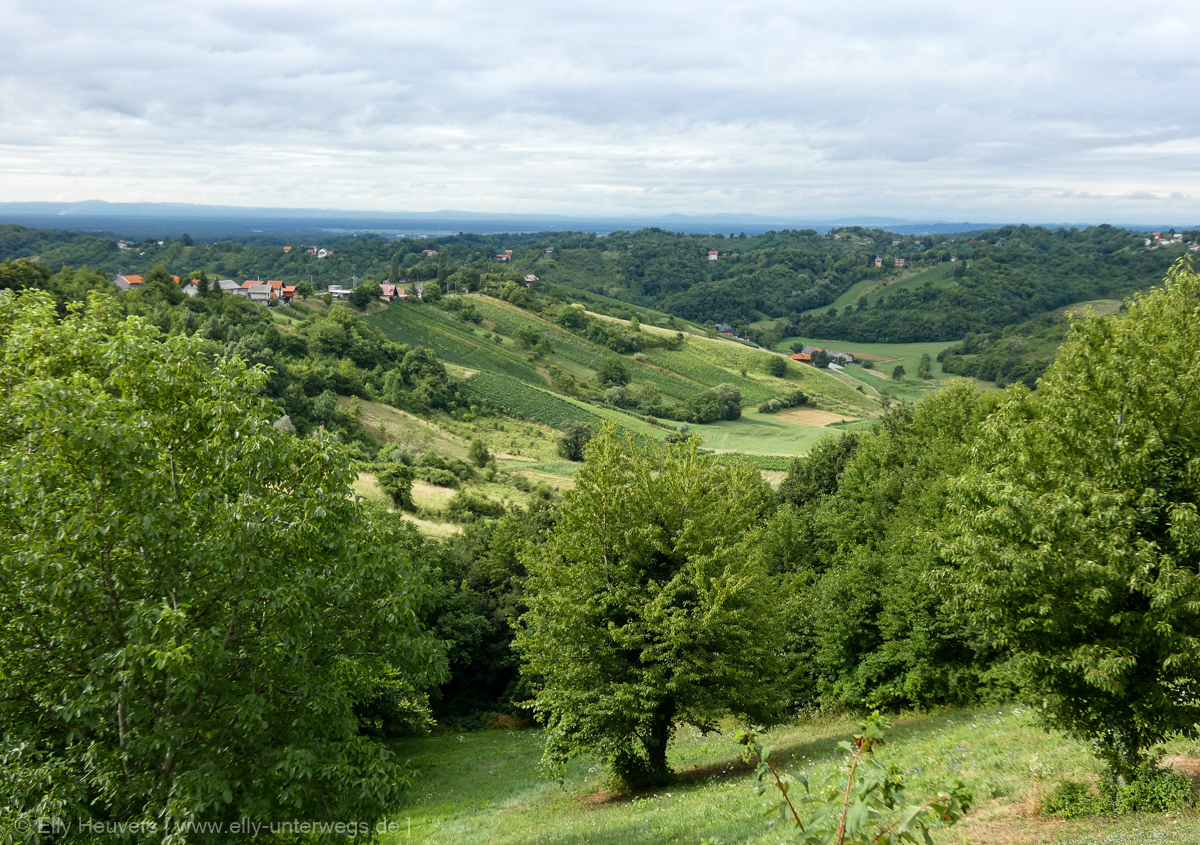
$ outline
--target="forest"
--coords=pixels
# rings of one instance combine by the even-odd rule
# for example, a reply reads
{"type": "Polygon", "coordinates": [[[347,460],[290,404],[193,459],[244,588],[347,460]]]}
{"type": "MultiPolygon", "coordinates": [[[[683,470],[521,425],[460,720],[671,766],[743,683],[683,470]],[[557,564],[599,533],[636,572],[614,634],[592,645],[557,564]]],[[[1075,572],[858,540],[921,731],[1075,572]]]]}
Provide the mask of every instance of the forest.
{"type": "MultiPolygon", "coordinates": [[[[744,390],[802,403],[764,373],[719,371],[742,385],[691,383],[692,395],[656,400],[680,426],[650,426],[607,407],[655,400],[651,393],[628,398],[629,373],[701,341],[683,321],[710,291],[754,289],[745,278],[720,275],[689,239],[665,233],[612,234],[626,253],[581,244],[529,289],[495,271],[407,257],[395,262],[427,278],[502,295],[373,310],[316,304],[292,317],[229,295],[184,296],[157,252],[140,291],[116,293],[107,271],[48,267],[46,257],[0,264],[0,441],[0,767],[3,837],[42,842],[33,820],[86,818],[101,826],[89,841],[120,841],[110,823],[167,829],[248,818],[359,819],[370,825],[403,807],[415,776],[393,750],[396,738],[496,724],[541,725],[549,773],[582,755],[599,762],[621,790],[672,782],[668,750],[683,730],[779,724],[816,712],[923,711],[993,702],[1034,702],[1048,728],[1088,740],[1111,777],[1077,799],[1143,809],[1178,784],[1154,753],[1164,739],[1197,735],[1200,441],[1200,276],[1168,251],[1139,251],[1120,230],[1073,233],[1013,230],[953,256],[968,266],[961,279],[1023,279],[1032,315],[1100,293],[1119,297],[1157,265],[1165,283],[1127,299],[1119,313],[1074,321],[1037,385],[990,392],[958,379],[916,404],[891,403],[874,425],[823,439],[771,486],[750,463],[708,453],[684,426],[741,412],[744,390]],[[535,389],[551,347],[605,350],[583,386],[548,395],[596,399],[586,432],[564,417],[557,428],[578,469],[570,485],[503,507],[460,490],[464,529],[438,542],[421,535],[405,517],[415,483],[502,475],[483,441],[465,459],[397,447],[369,430],[351,401],[376,402],[426,420],[513,422],[425,345],[394,342],[383,330],[402,307],[434,326],[474,327],[472,307],[505,342],[493,343],[513,382],[535,389]],[[555,295],[565,282],[616,306],[661,306],[659,333],[590,316],[555,295]],[[1032,269],[1078,261],[1081,280],[1101,247],[1110,251],[1092,286],[1051,292],[1032,269]],[[391,503],[349,494],[363,472],[377,476],[391,503]],[[625,278],[620,289],[587,281],[592,260],[625,278]]],[[[754,272],[809,279],[827,302],[870,274],[883,236],[790,232],[744,239],[778,262],[754,272]]],[[[449,254],[492,253],[497,241],[460,235],[449,254]]],[[[397,244],[369,239],[383,279],[397,244]]],[[[540,268],[550,248],[542,235],[523,246],[540,268]]],[[[977,333],[944,359],[976,354],[985,345],[977,333]]],[[[346,830],[312,837],[344,841],[346,830]]],[[[225,841],[198,832],[185,841],[225,841]]]]}

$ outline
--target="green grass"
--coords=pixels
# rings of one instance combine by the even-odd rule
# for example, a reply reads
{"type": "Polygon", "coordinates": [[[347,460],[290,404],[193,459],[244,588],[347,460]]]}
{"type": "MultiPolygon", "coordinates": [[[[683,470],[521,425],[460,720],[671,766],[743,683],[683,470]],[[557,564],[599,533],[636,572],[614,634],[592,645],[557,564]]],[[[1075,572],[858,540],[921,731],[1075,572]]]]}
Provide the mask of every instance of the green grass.
{"type": "MultiPolygon", "coordinates": [[[[677,784],[628,797],[604,793],[604,771],[588,758],[575,761],[553,781],[540,772],[541,732],[519,731],[453,734],[396,742],[395,749],[415,766],[418,774],[408,802],[392,816],[407,831],[384,842],[466,843],[551,843],[698,842],[707,837],[719,842],[779,843],[789,832],[769,810],[779,802],[774,791],[759,796],[729,731],[704,737],[692,729],[682,729],[670,749],[670,764],[684,776],[677,784]]],[[[1099,770],[1084,744],[1038,730],[1027,710],[1007,706],[898,719],[879,755],[882,763],[896,763],[908,773],[910,800],[931,796],[945,776],[960,778],[976,793],[976,807],[957,827],[935,832],[935,843],[1065,843],[1200,842],[1200,825],[1195,817],[1142,817],[1117,821],[1096,819],[1063,823],[1028,815],[1040,795],[1064,777],[1087,780],[1099,770]]],[[[824,717],[769,731],[766,742],[775,746],[774,759],[790,770],[818,778],[839,776],[847,758],[835,745],[854,730],[850,720],[824,717]]],[[[1200,749],[1189,743],[1169,750],[1194,756],[1200,749]]]]}
{"type": "MultiPolygon", "coordinates": [[[[873,369],[866,369],[858,365],[852,365],[842,370],[845,374],[885,395],[905,401],[914,402],[936,391],[941,384],[953,376],[943,373],[936,359],[941,350],[959,341],[948,341],[902,344],[845,342],[838,340],[795,337],[789,337],[779,343],[775,349],[786,352],[796,342],[823,348],[832,348],[859,356],[863,354],[880,357],[887,360],[873,361],[873,369]],[[933,378],[929,380],[918,379],[917,372],[923,354],[930,355],[933,378]],[[896,365],[903,365],[906,373],[904,379],[898,382],[890,378],[896,365]]],[[[995,386],[981,381],[980,385],[995,386]]]]}
{"type": "Polygon", "coordinates": [[[880,278],[868,278],[855,283],[852,287],[828,305],[808,310],[802,313],[811,314],[823,313],[832,307],[840,310],[848,306],[855,305],[860,297],[865,296],[869,299],[903,290],[916,289],[928,283],[940,288],[951,287],[957,283],[953,276],[953,265],[949,263],[942,263],[931,267],[880,278]]]}
{"type": "MultiPolygon", "coordinates": [[[[740,419],[691,426],[688,434],[700,436],[702,448],[724,452],[737,452],[752,455],[769,455],[794,456],[805,454],[820,440],[826,437],[839,437],[842,432],[837,429],[802,424],[785,420],[775,415],[746,411],[740,419]]],[[[761,467],[766,469],[788,468],[786,459],[781,467],[761,467]]]]}

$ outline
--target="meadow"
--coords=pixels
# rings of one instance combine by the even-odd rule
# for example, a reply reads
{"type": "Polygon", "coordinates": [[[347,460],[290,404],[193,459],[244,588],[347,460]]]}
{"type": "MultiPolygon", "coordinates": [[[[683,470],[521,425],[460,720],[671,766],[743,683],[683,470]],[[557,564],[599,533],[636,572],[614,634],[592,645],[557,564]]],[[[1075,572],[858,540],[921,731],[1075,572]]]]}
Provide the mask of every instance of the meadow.
{"type": "MultiPolygon", "coordinates": [[[[733,724],[724,724],[722,733],[705,736],[690,728],[680,730],[669,755],[679,779],[675,784],[634,794],[616,794],[609,790],[601,767],[585,757],[550,777],[540,767],[541,731],[507,730],[447,734],[395,742],[394,747],[418,772],[407,803],[391,818],[404,824],[405,833],[384,842],[459,843],[597,843],[779,843],[793,830],[779,819],[777,793],[771,788],[761,796],[732,736],[733,724]]],[[[1062,845],[1130,845],[1134,843],[1193,843],[1200,840],[1200,821],[1192,814],[1064,821],[1039,815],[1041,798],[1061,779],[1094,780],[1100,769],[1084,744],[1039,730],[1031,711],[1012,705],[897,718],[878,759],[899,765],[908,775],[910,800],[932,796],[944,777],[960,778],[975,793],[975,806],[959,825],[935,832],[934,841],[948,845],[1011,845],[1052,842],[1062,845]]],[[[772,730],[764,736],[787,771],[834,783],[845,768],[846,756],[836,745],[854,731],[853,720],[843,717],[817,717],[772,730]]],[[[1168,747],[1169,759],[1195,761],[1200,744],[1179,742],[1168,747]]]]}

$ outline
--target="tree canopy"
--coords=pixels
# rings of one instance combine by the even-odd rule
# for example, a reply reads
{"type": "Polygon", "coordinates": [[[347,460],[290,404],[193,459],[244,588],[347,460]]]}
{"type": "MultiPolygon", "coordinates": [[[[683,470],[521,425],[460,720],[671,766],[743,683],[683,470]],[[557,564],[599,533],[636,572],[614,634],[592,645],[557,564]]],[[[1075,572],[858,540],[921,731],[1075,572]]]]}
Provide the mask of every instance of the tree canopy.
{"type": "Polygon", "coordinates": [[[1200,322],[1200,278],[1187,264],[1174,267],[1164,288],[1131,298],[1121,316],[1077,321],[1036,393],[1011,388],[1007,402],[984,426],[973,453],[976,468],[961,482],[957,498],[958,535],[950,547],[958,567],[957,590],[995,640],[1018,655],[1027,688],[1041,705],[1049,724],[1098,743],[1101,755],[1118,774],[1136,773],[1150,746],[1177,731],[1195,736],[1200,716],[1200,554],[1200,322]]]}
{"type": "Polygon", "coordinates": [[[695,441],[666,446],[631,440],[610,424],[587,447],[586,460],[544,544],[526,549],[528,611],[522,618],[516,642],[536,691],[533,708],[547,727],[546,761],[557,764],[585,751],[598,755],[626,785],[644,782],[667,774],[666,747],[678,724],[713,729],[717,718],[730,712],[759,721],[772,717],[780,698],[774,670],[778,644],[778,610],[765,575],[738,550],[737,542],[759,517],[770,498],[756,472],[744,466],[725,467],[700,454],[695,441]]]}
{"type": "Polygon", "coordinates": [[[395,755],[363,735],[359,712],[382,695],[398,706],[419,708],[423,691],[441,679],[442,649],[416,622],[422,589],[409,558],[393,551],[348,493],[353,473],[343,450],[323,434],[301,440],[273,425],[281,411],[261,394],[268,376],[235,356],[212,358],[199,338],[166,337],[138,318],[124,319],[103,296],[60,320],[48,294],[0,297],[0,616],[0,779],[9,820],[58,818],[155,824],[160,831],[190,822],[293,818],[372,822],[394,805],[408,778],[395,755]]]}

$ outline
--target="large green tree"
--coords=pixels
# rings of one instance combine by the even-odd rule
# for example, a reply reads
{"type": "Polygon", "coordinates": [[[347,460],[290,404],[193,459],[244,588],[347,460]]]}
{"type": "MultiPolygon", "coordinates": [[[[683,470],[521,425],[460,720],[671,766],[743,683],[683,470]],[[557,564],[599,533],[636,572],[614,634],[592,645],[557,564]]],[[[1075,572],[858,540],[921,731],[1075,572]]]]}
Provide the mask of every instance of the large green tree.
{"type": "Polygon", "coordinates": [[[641,783],[667,775],[667,746],[677,726],[688,723],[706,731],[728,712],[755,720],[770,719],[779,701],[776,656],[779,650],[778,610],[765,574],[736,548],[737,542],[758,519],[770,497],[754,469],[742,466],[726,467],[700,454],[695,441],[668,446],[632,440],[610,424],[587,448],[586,460],[545,543],[526,550],[528,612],[522,617],[516,643],[537,693],[532,707],[547,726],[546,761],[557,764],[586,751],[599,756],[626,785],[641,783]]]}
{"type": "Polygon", "coordinates": [[[326,437],[301,439],[272,426],[280,411],[260,394],[268,376],[233,357],[210,358],[199,339],[163,336],[138,318],[122,318],[112,300],[101,297],[60,321],[47,294],[0,297],[0,619],[0,840],[31,818],[157,825],[159,832],[197,821],[308,819],[371,824],[394,805],[409,776],[397,756],[363,735],[358,713],[385,693],[394,702],[414,699],[440,677],[441,647],[416,624],[421,589],[411,560],[392,551],[349,494],[353,471],[342,450],[326,437]]]}
{"type": "Polygon", "coordinates": [[[1174,267],[1164,287],[1129,300],[1119,317],[1078,320],[1036,393],[1014,387],[1005,406],[986,424],[974,450],[977,464],[958,489],[958,535],[950,550],[960,569],[956,590],[999,643],[1018,655],[1026,686],[1051,725],[1096,742],[1100,754],[1119,775],[1135,776],[1152,745],[1176,732],[1196,736],[1200,708],[1200,392],[1200,279],[1188,265],[1174,267]]]}

